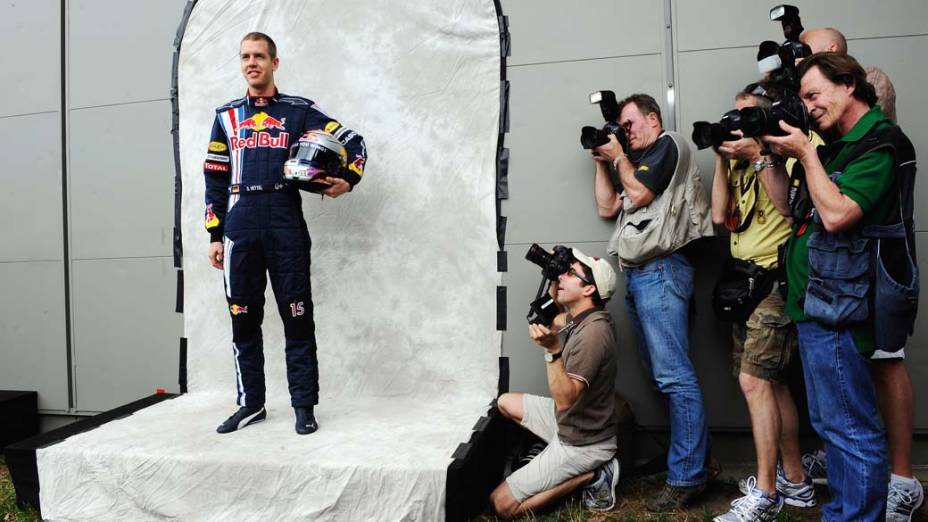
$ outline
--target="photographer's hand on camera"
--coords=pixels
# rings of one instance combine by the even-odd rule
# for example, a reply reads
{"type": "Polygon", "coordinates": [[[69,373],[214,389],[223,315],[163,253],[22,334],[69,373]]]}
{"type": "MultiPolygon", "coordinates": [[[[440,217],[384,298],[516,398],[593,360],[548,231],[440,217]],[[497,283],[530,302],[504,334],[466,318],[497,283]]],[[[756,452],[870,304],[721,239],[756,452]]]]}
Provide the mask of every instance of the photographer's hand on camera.
{"type": "Polygon", "coordinates": [[[789,134],[785,136],[765,136],[761,139],[770,146],[773,151],[784,156],[796,158],[803,166],[810,197],[825,229],[831,233],[842,232],[855,224],[864,216],[861,207],[852,199],[841,192],[837,184],[832,182],[817,154],[815,145],[810,142],[807,135],[797,128],[780,121],[781,128],[789,134]]]}

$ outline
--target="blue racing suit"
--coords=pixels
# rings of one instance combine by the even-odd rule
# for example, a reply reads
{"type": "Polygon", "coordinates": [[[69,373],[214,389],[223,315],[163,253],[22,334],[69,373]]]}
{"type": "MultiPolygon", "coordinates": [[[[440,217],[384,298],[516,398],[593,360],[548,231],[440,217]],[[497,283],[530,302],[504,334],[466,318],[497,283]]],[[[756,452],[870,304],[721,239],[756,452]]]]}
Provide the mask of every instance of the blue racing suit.
{"type": "Polygon", "coordinates": [[[237,394],[239,406],[260,407],[265,401],[264,361],[261,329],[265,301],[264,297],[268,273],[285,332],[287,373],[291,402],[294,407],[308,407],[318,403],[318,368],[309,267],[311,241],[302,212],[300,190],[283,179],[282,167],[289,155],[289,146],[296,143],[306,131],[321,129],[332,134],[345,146],[348,153],[348,165],[342,175],[353,186],[361,180],[366,160],[366,148],[362,137],[323,113],[310,99],[277,93],[270,97],[245,96],[217,108],[204,168],[205,181],[206,227],[213,242],[222,241],[225,291],[232,322],[237,394]]]}

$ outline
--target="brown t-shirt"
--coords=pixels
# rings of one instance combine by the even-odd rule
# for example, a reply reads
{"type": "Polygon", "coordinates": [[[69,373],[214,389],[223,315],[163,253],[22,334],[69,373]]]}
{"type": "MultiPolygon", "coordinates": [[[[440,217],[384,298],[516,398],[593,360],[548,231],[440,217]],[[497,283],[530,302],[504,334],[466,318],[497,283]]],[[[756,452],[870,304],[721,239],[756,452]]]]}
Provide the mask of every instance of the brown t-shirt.
{"type": "Polygon", "coordinates": [[[617,434],[617,423],[614,391],[616,374],[615,338],[611,314],[602,310],[595,310],[589,313],[582,313],[574,320],[577,324],[568,331],[566,344],[563,350],[563,360],[569,377],[586,383],[586,388],[579,398],[568,410],[557,413],[558,437],[562,441],[575,446],[587,445],[605,440],[617,434]]]}

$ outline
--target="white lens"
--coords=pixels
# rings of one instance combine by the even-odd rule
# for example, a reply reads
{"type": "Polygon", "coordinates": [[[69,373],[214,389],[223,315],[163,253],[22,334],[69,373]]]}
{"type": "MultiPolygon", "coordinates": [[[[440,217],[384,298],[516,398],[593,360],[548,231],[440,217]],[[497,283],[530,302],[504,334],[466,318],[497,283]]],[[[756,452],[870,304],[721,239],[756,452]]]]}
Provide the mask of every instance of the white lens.
{"type": "Polygon", "coordinates": [[[781,17],[785,14],[785,7],[781,5],[782,6],[777,6],[771,9],[770,13],[770,17],[771,21],[775,21],[781,17]]]}
{"type": "Polygon", "coordinates": [[[602,100],[602,95],[600,91],[596,91],[598,92],[591,93],[590,96],[590,103],[592,104],[596,104],[601,102],[602,100]]]}

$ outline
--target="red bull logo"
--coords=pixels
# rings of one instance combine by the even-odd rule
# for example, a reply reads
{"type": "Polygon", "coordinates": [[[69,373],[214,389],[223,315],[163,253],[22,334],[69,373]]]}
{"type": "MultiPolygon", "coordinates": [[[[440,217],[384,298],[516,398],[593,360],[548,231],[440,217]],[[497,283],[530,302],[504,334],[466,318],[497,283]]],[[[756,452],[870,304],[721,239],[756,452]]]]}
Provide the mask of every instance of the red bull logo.
{"type": "Polygon", "coordinates": [[[286,118],[279,120],[271,116],[264,112],[260,112],[255,114],[251,117],[241,121],[237,124],[237,129],[250,129],[256,131],[262,131],[272,129],[286,130],[284,124],[285,124],[286,118]]]}
{"type": "Polygon", "coordinates": [[[230,307],[230,311],[232,315],[236,316],[240,314],[248,314],[248,306],[240,306],[236,304],[232,304],[230,307]]]}
{"type": "Polygon", "coordinates": [[[205,225],[207,229],[212,228],[219,225],[219,220],[213,211],[212,204],[209,204],[206,209],[206,217],[205,221],[206,221],[205,225]]]}
{"type": "Polygon", "coordinates": [[[246,138],[231,137],[230,141],[233,151],[244,148],[268,147],[271,148],[288,148],[289,144],[289,134],[285,133],[280,133],[274,138],[269,132],[257,132],[246,138]]]}
{"type": "Polygon", "coordinates": [[[355,172],[359,176],[363,176],[364,172],[363,173],[365,161],[363,156],[356,156],[356,158],[348,167],[351,171],[355,172]]]}

